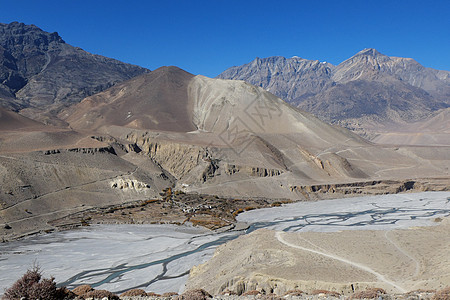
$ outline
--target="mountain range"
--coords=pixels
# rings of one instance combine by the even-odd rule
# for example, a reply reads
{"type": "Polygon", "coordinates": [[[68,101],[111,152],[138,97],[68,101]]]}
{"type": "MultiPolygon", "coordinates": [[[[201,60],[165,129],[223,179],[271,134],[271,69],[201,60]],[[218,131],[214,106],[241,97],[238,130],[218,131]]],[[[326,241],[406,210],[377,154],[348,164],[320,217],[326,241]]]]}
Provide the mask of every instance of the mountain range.
{"type": "Polygon", "coordinates": [[[392,131],[400,125],[421,121],[434,116],[439,110],[448,108],[450,104],[450,72],[426,68],[411,58],[390,57],[383,54],[374,49],[365,49],[336,66],[329,63],[295,57],[289,58],[279,57],[257,58],[248,64],[230,68],[220,74],[218,78],[227,79],[242,80],[261,87],[281,98],[293,105],[312,113],[327,122],[337,123],[365,136],[371,138],[375,136],[384,130],[392,131]]]}
{"type": "MultiPolygon", "coordinates": [[[[5,240],[32,233],[59,229],[54,223],[81,212],[159,198],[163,206],[172,207],[173,202],[165,202],[168,189],[194,197],[204,194],[230,199],[258,199],[303,200],[359,193],[383,193],[409,190],[448,189],[450,158],[449,146],[424,147],[375,144],[344,128],[326,123],[309,113],[292,106],[263,88],[238,80],[214,79],[189,73],[175,66],[163,67],[151,71],[94,55],[65,44],[57,34],[48,34],[33,26],[15,23],[3,26],[9,28],[7,36],[22,36],[5,46],[4,57],[4,78],[2,92],[10,96],[2,98],[4,108],[0,108],[0,215],[0,232],[5,240]],[[45,37],[33,39],[37,32],[45,37]],[[47,45],[38,51],[35,45],[47,45]],[[5,63],[7,56],[14,65],[5,63]],[[27,92],[29,85],[37,87],[27,92]]],[[[325,80],[311,89],[325,89],[331,66],[314,62],[315,67],[325,80]]],[[[447,116],[444,112],[421,125],[440,129],[447,116]]],[[[209,212],[192,210],[188,217],[205,217],[209,212]]],[[[442,102],[437,101],[438,95],[428,94],[439,109],[442,102]]],[[[350,71],[342,70],[340,77],[344,82],[350,71]]],[[[170,216],[151,221],[170,222],[170,216]]],[[[417,87],[404,83],[408,91],[417,87]]]]}
{"type": "Polygon", "coordinates": [[[448,147],[407,147],[375,145],[345,129],[327,124],[310,114],[297,109],[263,89],[241,81],[215,79],[193,75],[176,67],[164,67],[117,84],[102,92],[88,97],[57,116],[70,127],[57,127],[43,124],[2,108],[0,118],[0,218],[4,226],[0,230],[7,239],[42,230],[55,230],[54,222],[76,213],[120,204],[161,198],[161,191],[169,187],[176,191],[195,195],[204,194],[228,198],[261,198],[298,200],[355,193],[382,193],[413,189],[446,189],[449,169],[448,147]]]}

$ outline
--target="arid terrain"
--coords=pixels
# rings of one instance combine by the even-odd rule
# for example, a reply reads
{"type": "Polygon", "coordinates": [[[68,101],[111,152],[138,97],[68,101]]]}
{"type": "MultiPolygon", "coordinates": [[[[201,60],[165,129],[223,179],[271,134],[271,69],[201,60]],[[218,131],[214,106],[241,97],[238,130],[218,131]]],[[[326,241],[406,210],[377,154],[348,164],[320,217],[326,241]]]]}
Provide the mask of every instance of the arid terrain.
{"type": "MultiPolygon", "coordinates": [[[[95,248],[108,264],[101,273],[92,256],[82,257],[91,270],[78,270],[77,276],[64,273],[67,285],[80,285],[81,278],[124,291],[123,282],[149,286],[161,278],[179,284],[189,274],[187,264],[168,270],[167,265],[191,254],[189,264],[204,262],[215,246],[233,239],[249,226],[239,218],[244,214],[290,203],[343,198],[362,196],[450,190],[449,72],[425,68],[413,60],[386,56],[373,49],[366,49],[337,66],[298,58],[259,58],[244,67],[234,67],[220,76],[248,81],[213,78],[192,74],[175,66],[164,66],[153,71],[93,54],[65,43],[57,33],[47,33],[35,26],[15,22],[0,25],[0,234],[4,247],[23,241],[26,248],[40,237],[58,240],[63,230],[92,225],[107,229],[108,234],[95,236],[103,243],[95,248]],[[116,233],[118,243],[138,257],[137,266],[126,266],[124,255],[105,249],[104,238],[112,239],[116,233]],[[146,224],[162,243],[154,243],[148,232],[129,233],[126,225],[146,224]],[[143,243],[151,241],[152,247],[130,249],[130,238],[143,243]],[[108,231],[108,224],[125,224],[123,233],[108,231]],[[173,230],[174,225],[194,225],[185,232],[173,230]],[[142,260],[153,255],[158,258],[150,264],[142,260]],[[110,271],[116,281],[101,277],[110,271]],[[170,227],[158,229],[155,224],[165,224],[170,227]],[[133,276],[136,268],[145,276],[133,276]],[[36,240],[26,238],[39,233],[36,240]],[[169,254],[167,261],[158,256],[169,254]],[[152,273],[156,280],[146,278],[152,273]]],[[[338,296],[314,291],[326,290],[344,297],[367,288],[382,288],[392,295],[420,289],[439,290],[449,284],[449,219],[440,214],[435,226],[386,231],[351,231],[328,233],[287,233],[269,230],[258,230],[221,246],[211,260],[191,271],[187,288],[202,288],[214,295],[248,292],[282,296],[290,290],[303,290],[311,298],[338,296]]],[[[84,230],[74,233],[75,250],[80,244],[83,251],[61,252],[60,257],[82,253],[86,248],[84,230]]],[[[376,213],[371,216],[375,223],[381,216],[376,213]]],[[[28,250],[19,250],[17,255],[27,255],[28,250]]],[[[429,299],[434,294],[423,291],[429,299]]],[[[439,213],[449,214],[446,207],[439,213]]]]}
{"type": "Polygon", "coordinates": [[[317,290],[327,290],[346,295],[369,288],[380,287],[391,293],[403,293],[420,289],[424,290],[439,289],[450,285],[450,257],[447,250],[450,246],[448,232],[450,224],[448,218],[443,221],[438,218],[436,226],[384,231],[347,231],[324,233],[312,232],[290,233],[262,229],[241,237],[218,248],[213,258],[205,264],[192,268],[187,286],[189,288],[202,288],[213,294],[218,294],[227,290],[240,294],[246,291],[257,290],[263,293],[282,295],[290,290],[300,290],[310,292],[317,290]]]}
{"type": "MultiPolygon", "coordinates": [[[[1,194],[2,208],[0,212],[2,226],[1,231],[5,240],[41,231],[55,230],[53,221],[91,209],[121,205],[125,203],[161,199],[164,188],[191,194],[211,195],[227,199],[272,199],[270,202],[328,198],[342,194],[370,193],[375,194],[392,193],[409,190],[448,190],[450,159],[449,146],[388,146],[373,144],[342,128],[330,126],[309,114],[295,109],[266,91],[243,82],[194,76],[176,67],[164,67],[150,73],[142,75],[87,98],[58,116],[70,124],[69,128],[44,125],[10,111],[2,111],[0,132],[1,194]]],[[[238,205],[230,208],[230,213],[244,206],[238,205]]],[[[156,217],[146,222],[159,222],[162,218],[156,217]]]]}
{"type": "Polygon", "coordinates": [[[9,124],[0,128],[1,195],[2,207],[0,214],[3,225],[1,231],[5,239],[42,231],[54,230],[53,221],[88,209],[118,205],[128,202],[161,199],[163,190],[169,187],[174,191],[203,194],[232,199],[248,199],[269,198],[276,201],[309,199],[311,192],[321,198],[342,194],[362,193],[366,190],[380,194],[414,189],[421,190],[448,190],[450,150],[447,146],[386,146],[373,144],[344,129],[326,124],[309,114],[296,109],[261,89],[243,82],[194,76],[176,67],[165,67],[117,85],[104,92],[91,96],[61,115],[71,128],[61,128],[40,124],[12,112],[2,112],[2,123],[9,124]],[[168,86],[170,92],[153,96],[153,92],[168,86]],[[148,99],[158,110],[144,109],[148,99]],[[162,111],[166,111],[165,119],[158,120],[162,111]],[[183,120],[180,124],[163,120],[183,120]]]}
{"type": "MultiPolygon", "coordinates": [[[[351,296],[353,291],[341,290],[337,287],[353,285],[354,293],[361,293],[367,288],[383,288],[390,294],[399,292],[381,282],[359,281],[356,275],[346,279],[345,275],[356,273],[365,279],[376,273],[389,282],[393,282],[409,293],[412,285],[404,286],[387,270],[378,268],[377,260],[389,259],[392,248],[382,246],[391,244],[382,238],[383,233],[413,259],[409,260],[394,252],[406,273],[417,268],[414,261],[423,261],[422,255],[440,256],[445,262],[446,252],[439,247],[447,247],[448,239],[433,232],[450,212],[449,192],[424,192],[389,195],[365,196],[328,200],[295,202],[273,207],[244,211],[235,218],[239,221],[236,227],[227,226],[215,231],[192,225],[195,219],[182,225],[166,224],[125,224],[121,225],[95,224],[74,230],[55,232],[1,244],[0,286],[8,286],[37,261],[47,276],[54,276],[59,284],[72,289],[87,283],[98,289],[110,291],[119,294],[131,289],[141,288],[150,293],[183,292],[189,271],[192,267],[207,262],[205,266],[210,266],[212,272],[219,271],[212,275],[219,286],[232,275],[245,283],[251,279],[251,283],[231,285],[220,293],[245,294],[256,292],[265,296],[271,294],[266,278],[248,273],[245,268],[260,264],[294,272],[292,281],[310,283],[301,286],[303,296],[311,296],[324,288],[329,289],[327,295],[351,296]],[[394,232],[420,227],[425,230],[435,249],[436,253],[426,246],[421,247],[422,251],[412,251],[407,241],[399,240],[394,232]],[[293,247],[287,256],[283,254],[284,248],[278,249],[279,244],[274,237],[275,232],[287,232],[286,242],[293,243],[289,236],[306,234],[308,240],[321,248],[299,245],[307,250],[293,247]],[[339,268],[330,268],[330,275],[345,269],[338,284],[317,284],[310,281],[327,272],[326,268],[334,264],[322,262],[327,257],[345,264],[339,268]],[[228,241],[215,253],[219,258],[221,249],[228,249],[220,264],[213,255],[216,248],[228,241]],[[292,260],[292,253],[299,257],[300,267],[285,267],[297,263],[292,260]],[[334,248],[333,236],[344,244],[334,248]],[[312,253],[318,254],[318,259],[306,260],[312,253]],[[309,263],[314,272],[302,272],[309,263]],[[263,230],[271,233],[270,238],[259,234],[263,230]],[[323,234],[326,238],[327,244],[320,244],[323,234]],[[354,266],[348,270],[346,264],[354,266]],[[254,235],[261,237],[254,240],[254,235]]],[[[152,206],[135,206],[122,211],[113,209],[103,212],[112,217],[105,223],[121,220],[132,219],[134,213],[139,222],[141,209],[152,210],[152,206]]],[[[414,290],[434,290],[426,280],[414,282],[414,290]]],[[[276,293],[281,297],[286,291],[285,280],[275,281],[278,287],[276,293]]],[[[446,279],[446,270],[441,273],[434,273],[433,284],[446,279]]],[[[207,282],[209,292],[215,295],[214,284],[207,282]]],[[[100,216],[83,222],[94,222],[101,220],[100,216]]],[[[194,267],[191,276],[195,282],[196,275],[194,267]]],[[[288,273],[284,272],[269,274],[280,276],[288,273]]],[[[426,274],[430,274],[430,269],[423,265],[426,274]]],[[[264,275],[264,268],[257,273],[264,275]]],[[[205,197],[204,202],[212,200],[205,197]]],[[[332,277],[323,277],[328,280],[332,277]]]]}

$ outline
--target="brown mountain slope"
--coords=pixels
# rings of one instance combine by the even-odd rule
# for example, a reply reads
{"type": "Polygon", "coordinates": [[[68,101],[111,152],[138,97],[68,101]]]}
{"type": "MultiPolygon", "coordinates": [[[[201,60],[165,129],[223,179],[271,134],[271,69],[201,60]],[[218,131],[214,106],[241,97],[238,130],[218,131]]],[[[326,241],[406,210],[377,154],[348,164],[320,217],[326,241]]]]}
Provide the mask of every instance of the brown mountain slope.
{"type": "Polygon", "coordinates": [[[422,89],[416,88],[399,81],[387,82],[374,81],[358,79],[359,80],[350,81],[345,84],[338,84],[322,92],[307,98],[299,104],[299,108],[312,112],[323,120],[330,122],[335,122],[337,114],[339,117],[339,121],[368,117],[374,120],[380,120],[380,123],[392,123],[409,121],[410,122],[430,117],[434,111],[444,106],[436,103],[430,95],[422,89]]]}
{"type": "Polygon", "coordinates": [[[89,133],[85,133],[43,124],[29,119],[11,111],[0,108],[0,225],[0,237],[4,240],[55,228],[50,222],[77,212],[89,209],[158,197],[158,193],[165,187],[172,185],[171,178],[161,176],[163,170],[151,160],[142,160],[130,143],[117,141],[111,137],[105,142],[89,133]]]}
{"type": "MultiPolygon", "coordinates": [[[[285,187],[297,182],[307,184],[374,179],[416,177],[445,173],[444,169],[432,162],[425,164],[416,157],[427,156],[426,152],[415,149],[399,152],[387,147],[377,147],[347,130],[324,123],[310,114],[289,106],[280,99],[262,89],[242,81],[211,79],[200,75],[186,78],[182,85],[171,86],[172,91],[158,94],[165,96],[154,98],[155,92],[170,82],[177,81],[182,71],[173,67],[161,69],[123,83],[96,96],[87,98],[75,108],[73,114],[66,119],[73,128],[97,131],[99,135],[107,134],[136,144],[142,152],[150,156],[177,179],[179,188],[189,186],[186,190],[230,195],[290,197],[291,192],[279,187],[279,181],[285,187]],[[140,114],[128,113],[133,105],[141,107],[140,114]],[[177,110],[166,109],[168,105],[181,102],[177,110]],[[172,120],[178,120],[181,127],[170,126],[172,120]],[[179,102],[176,97],[167,97],[175,93],[183,96],[179,102]],[[153,99],[148,107],[145,99],[153,99]],[[145,122],[141,120],[158,120],[158,122],[145,122]],[[416,167],[414,175],[409,171],[416,167]],[[145,78],[159,78],[154,80],[145,80],[145,78]],[[164,115],[166,120],[157,118],[164,115]],[[154,110],[155,106],[163,109],[154,110]]],[[[438,161],[447,158],[436,151],[438,161]]]]}
{"type": "Polygon", "coordinates": [[[11,111],[9,111],[0,107],[0,153],[27,153],[35,151],[39,151],[89,148],[96,149],[108,147],[108,145],[92,138],[88,135],[84,134],[65,128],[61,128],[44,124],[30,119],[11,111]]]}
{"type": "Polygon", "coordinates": [[[401,126],[397,126],[393,128],[378,131],[373,141],[378,143],[399,145],[404,144],[411,144],[428,146],[433,145],[443,145],[450,146],[450,108],[441,111],[433,117],[424,121],[416,122],[401,126]]]}
{"type": "MultiPolygon", "coordinates": [[[[192,111],[187,92],[187,86],[193,75],[186,72],[176,67],[162,67],[150,73],[145,74],[115,86],[105,91],[84,99],[81,103],[72,108],[73,111],[66,120],[74,129],[83,129],[96,130],[103,126],[109,126],[113,125],[139,129],[151,129],[155,130],[187,132],[196,129],[192,121],[192,111]]],[[[61,115],[62,119],[70,113],[66,112],[61,115]]]]}
{"type": "Polygon", "coordinates": [[[44,124],[38,122],[25,117],[18,114],[12,111],[0,107],[0,131],[15,130],[25,128],[35,127],[40,128],[44,126],[44,124]]]}

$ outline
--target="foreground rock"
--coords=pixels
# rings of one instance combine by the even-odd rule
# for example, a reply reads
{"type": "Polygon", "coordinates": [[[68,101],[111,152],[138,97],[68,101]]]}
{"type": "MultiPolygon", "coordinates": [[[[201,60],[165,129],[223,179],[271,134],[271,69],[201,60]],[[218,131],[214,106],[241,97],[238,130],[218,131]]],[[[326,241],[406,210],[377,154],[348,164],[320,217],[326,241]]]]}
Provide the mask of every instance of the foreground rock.
{"type": "MultiPolygon", "coordinates": [[[[373,299],[396,300],[409,300],[413,299],[434,300],[446,300],[450,295],[450,287],[437,290],[419,290],[401,294],[386,293],[382,288],[371,288],[358,292],[352,293],[349,295],[343,295],[325,290],[317,290],[307,293],[300,290],[291,290],[282,295],[272,294],[265,294],[258,291],[251,291],[238,295],[228,292],[218,295],[211,295],[202,289],[189,290],[180,295],[176,293],[167,293],[160,295],[153,293],[147,293],[142,290],[132,290],[122,293],[119,297],[112,295],[106,291],[101,291],[98,295],[104,296],[108,299],[135,300],[206,300],[210,299],[217,300],[253,300],[257,299],[266,300],[282,300],[280,299],[297,300],[354,299],[373,299]]],[[[105,299],[98,297],[96,298],[88,297],[86,299],[105,299]]]]}
{"type": "Polygon", "coordinates": [[[378,288],[374,288],[346,295],[340,295],[336,293],[324,290],[319,290],[309,293],[298,290],[289,291],[283,295],[269,294],[262,294],[257,291],[252,291],[246,294],[238,295],[231,295],[227,293],[220,295],[209,296],[200,290],[188,291],[182,295],[166,296],[120,296],[120,299],[125,300],[180,300],[184,299],[188,300],[205,300],[209,299],[218,300],[253,300],[257,299],[266,300],[279,300],[283,299],[294,300],[307,300],[362,299],[404,300],[418,299],[429,300],[446,300],[450,293],[450,288],[446,288],[436,291],[432,290],[414,291],[402,294],[393,294],[387,293],[382,289],[378,288]]]}

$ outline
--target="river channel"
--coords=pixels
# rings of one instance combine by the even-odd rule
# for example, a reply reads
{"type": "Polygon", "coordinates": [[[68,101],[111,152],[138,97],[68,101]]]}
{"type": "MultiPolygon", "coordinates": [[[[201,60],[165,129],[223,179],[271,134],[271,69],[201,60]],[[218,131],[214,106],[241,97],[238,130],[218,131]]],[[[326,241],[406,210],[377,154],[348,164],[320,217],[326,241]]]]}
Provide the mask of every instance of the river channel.
{"type": "Polygon", "coordinates": [[[181,292],[187,279],[190,268],[206,261],[212,256],[216,247],[243,234],[262,228],[286,231],[312,231],[325,232],[345,230],[389,230],[414,226],[431,226],[436,224],[435,219],[450,215],[450,192],[426,192],[422,193],[359,197],[311,202],[298,202],[278,207],[249,211],[238,216],[238,221],[248,229],[222,232],[212,232],[204,229],[187,226],[165,225],[96,225],[74,230],[37,236],[0,245],[0,294],[33,265],[39,265],[45,277],[53,276],[59,285],[64,285],[70,288],[83,284],[89,284],[98,289],[105,289],[118,293],[131,288],[141,288],[145,290],[160,293],[172,291],[181,292]]]}

